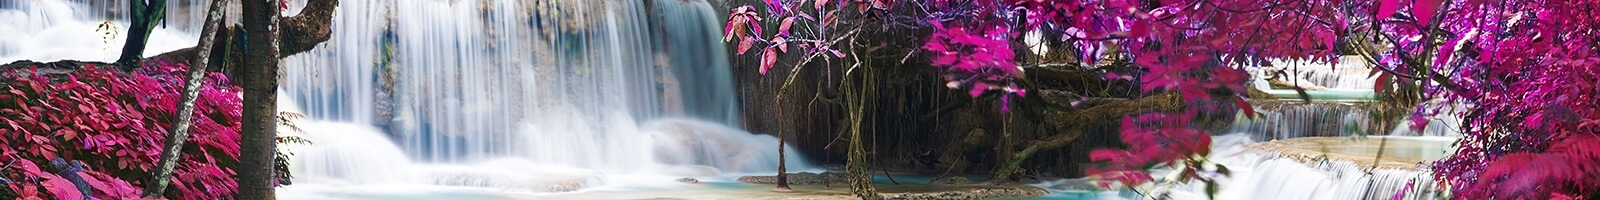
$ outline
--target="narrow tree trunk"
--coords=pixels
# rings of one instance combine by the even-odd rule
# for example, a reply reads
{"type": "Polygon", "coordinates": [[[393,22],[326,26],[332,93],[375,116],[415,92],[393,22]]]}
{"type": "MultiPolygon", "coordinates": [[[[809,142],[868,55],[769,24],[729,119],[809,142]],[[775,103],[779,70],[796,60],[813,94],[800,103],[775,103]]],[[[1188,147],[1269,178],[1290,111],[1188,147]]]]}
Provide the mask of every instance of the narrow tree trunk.
{"type": "MultiPolygon", "coordinates": [[[[778,137],[779,142],[778,144],[779,160],[778,173],[776,177],[776,186],[775,190],[782,191],[792,191],[792,189],[789,185],[787,181],[786,168],[785,141],[783,131],[780,130],[778,137]]],[[[780,119],[782,116],[780,113],[780,119]]],[[[781,108],[779,108],[781,113],[781,108]]]]}
{"type": "Polygon", "coordinates": [[[132,22],[129,29],[129,36],[125,42],[122,52],[116,63],[123,66],[123,70],[129,70],[138,68],[142,61],[142,55],[151,32],[165,17],[166,9],[166,0],[152,0],[148,2],[144,0],[129,0],[130,4],[130,19],[132,22]]]}
{"type": "MultiPolygon", "coordinates": [[[[778,137],[779,142],[777,146],[779,154],[779,162],[778,171],[776,177],[776,185],[775,190],[780,191],[792,191],[792,189],[788,183],[786,168],[785,136],[785,129],[783,125],[790,120],[783,120],[784,115],[783,110],[783,92],[781,88],[777,96],[776,105],[778,105],[779,131],[778,137]]],[[[795,76],[793,73],[791,76],[795,76]]]]}
{"type": "Polygon", "coordinates": [[[870,102],[866,99],[870,93],[868,89],[874,86],[873,71],[869,69],[871,67],[862,67],[860,73],[862,74],[861,85],[857,85],[853,87],[846,87],[858,91],[851,97],[855,100],[851,106],[852,111],[851,115],[852,121],[849,136],[849,149],[846,166],[846,170],[852,191],[858,198],[870,200],[883,199],[877,193],[873,187],[871,178],[866,165],[866,156],[862,140],[861,133],[864,128],[865,109],[870,102]]]}
{"type": "Polygon", "coordinates": [[[243,5],[243,21],[247,35],[245,61],[241,70],[243,79],[242,86],[244,93],[240,165],[237,178],[239,190],[234,199],[247,199],[251,200],[274,199],[274,162],[276,130],[276,95],[278,84],[279,52],[278,45],[278,23],[280,10],[277,0],[244,0],[243,5]]]}
{"type": "Polygon", "coordinates": [[[195,102],[197,98],[199,89],[205,74],[213,40],[217,28],[220,24],[223,6],[226,0],[213,0],[209,8],[203,30],[196,48],[196,56],[189,64],[189,74],[186,78],[185,85],[176,113],[176,119],[173,123],[171,130],[167,136],[167,141],[163,149],[156,173],[146,185],[144,197],[159,197],[163,195],[177,161],[180,157],[182,148],[187,138],[193,115],[195,102]]]}

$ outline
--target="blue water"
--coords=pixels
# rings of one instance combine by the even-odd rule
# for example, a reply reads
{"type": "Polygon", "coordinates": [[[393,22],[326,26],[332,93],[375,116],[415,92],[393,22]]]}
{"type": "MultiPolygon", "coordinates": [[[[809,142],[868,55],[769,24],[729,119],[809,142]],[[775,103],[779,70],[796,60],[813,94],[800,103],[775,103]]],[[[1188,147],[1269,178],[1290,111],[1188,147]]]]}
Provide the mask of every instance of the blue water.
{"type": "Polygon", "coordinates": [[[1069,191],[1053,190],[1043,196],[1033,197],[1011,198],[1002,198],[1006,200],[1078,200],[1101,199],[1100,193],[1093,191],[1069,191]]]}

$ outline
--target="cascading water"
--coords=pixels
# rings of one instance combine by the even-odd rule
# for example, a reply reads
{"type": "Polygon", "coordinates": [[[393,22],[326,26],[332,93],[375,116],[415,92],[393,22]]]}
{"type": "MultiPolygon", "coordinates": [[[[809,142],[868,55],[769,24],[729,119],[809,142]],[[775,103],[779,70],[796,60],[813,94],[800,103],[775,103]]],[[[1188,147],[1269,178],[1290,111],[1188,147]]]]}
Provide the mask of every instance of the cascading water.
{"type": "Polygon", "coordinates": [[[1339,102],[1323,102],[1303,103],[1281,102],[1259,102],[1254,104],[1260,112],[1258,118],[1252,119],[1241,115],[1235,118],[1235,122],[1231,127],[1231,132],[1251,133],[1257,136],[1253,139],[1260,141],[1315,136],[1346,136],[1365,135],[1361,132],[1367,130],[1370,123],[1366,109],[1353,103],[1339,102]]]}
{"type": "MultiPolygon", "coordinates": [[[[388,0],[342,0],[335,16],[333,38],[312,51],[285,58],[280,108],[306,114],[309,118],[296,122],[312,145],[287,145],[283,148],[296,154],[292,166],[297,185],[445,185],[527,192],[559,192],[618,183],[619,176],[680,177],[774,172],[778,164],[775,137],[752,134],[735,128],[737,112],[727,51],[720,41],[721,19],[706,1],[662,0],[658,1],[388,0]]],[[[125,1],[73,0],[0,0],[0,60],[114,60],[121,48],[126,26],[125,1]],[[96,32],[101,19],[120,26],[116,31],[96,32]]],[[[146,51],[147,56],[193,46],[207,0],[170,0],[166,25],[157,27],[146,51]]],[[[800,156],[791,155],[788,163],[793,170],[809,169],[800,156]]],[[[306,2],[291,1],[287,13],[296,13],[306,2]]],[[[649,182],[657,179],[636,177],[627,182],[649,182]]]]}
{"type": "MultiPolygon", "coordinates": [[[[115,60],[123,47],[127,27],[126,14],[119,14],[107,8],[126,4],[126,1],[54,0],[0,0],[0,61],[30,60],[43,61],[66,60],[105,61],[115,60]],[[100,23],[109,20],[117,27],[108,31],[97,31],[100,27],[100,23]]],[[[198,35],[183,28],[188,26],[177,25],[177,21],[187,21],[187,15],[178,15],[174,10],[174,16],[170,16],[169,26],[157,26],[148,40],[145,55],[150,56],[195,45],[198,35]]],[[[188,5],[181,1],[173,1],[168,4],[175,6],[188,5]]]]}
{"type": "Polygon", "coordinates": [[[1346,56],[1340,58],[1338,63],[1334,64],[1324,63],[1293,62],[1279,61],[1273,62],[1274,70],[1280,70],[1291,76],[1283,81],[1293,84],[1297,82],[1303,87],[1317,87],[1335,90],[1357,90],[1370,91],[1375,85],[1376,77],[1369,77],[1368,73],[1372,70],[1361,57],[1353,56],[1346,56]]]}
{"type": "MultiPolygon", "coordinates": [[[[1404,120],[1384,134],[1373,133],[1377,120],[1371,118],[1370,95],[1340,95],[1336,93],[1370,93],[1374,81],[1364,72],[1355,72],[1363,67],[1349,66],[1360,61],[1346,57],[1337,65],[1318,65],[1291,67],[1285,63],[1276,64],[1307,86],[1335,93],[1332,101],[1321,99],[1311,102],[1281,100],[1252,102],[1261,115],[1252,119],[1239,114],[1227,131],[1240,134],[1213,136],[1219,141],[1231,141],[1223,138],[1250,137],[1244,142],[1216,142],[1214,160],[1233,169],[1233,174],[1223,187],[1222,199],[1435,199],[1443,194],[1433,188],[1432,173],[1424,165],[1380,168],[1372,167],[1378,158],[1406,160],[1425,163],[1447,154],[1449,141],[1460,134],[1455,130],[1460,118],[1448,113],[1427,119],[1428,124],[1419,130],[1412,130],[1412,120],[1404,120]],[[1299,153],[1292,155],[1274,150],[1263,152],[1243,150],[1253,142],[1248,140],[1269,141],[1299,138],[1345,141],[1359,145],[1307,145],[1292,147],[1299,153]],[[1388,146],[1387,140],[1410,145],[1388,146]],[[1389,135],[1381,139],[1366,137],[1370,135],[1389,135]],[[1308,161],[1305,157],[1318,157],[1308,161]]],[[[1191,184],[1179,191],[1194,199],[1202,198],[1203,186],[1191,184]]],[[[1262,83],[1258,83],[1258,89],[1271,90],[1262,83]]]]}
{"type": "Polygon", "coordinates": [[[664,91],[679,91],[678,95],[667,95],[669,102],[694,102],[681,104],[681,110],[669,108],[669,112],[682,113],[690,117],[730,124],[738,124],[737,95],[734,88],[731,68],[722,66],[729,66],[726,48],[721,43],[721,17],[715,15],[716,11],[707,4],[689,3],[682,1],[657,1],[649,7],[653,10],[651,19],[653,36],[652,43],[656,51],[657,67],[670,69],[661,72],[673,74],[665,77],[668,87],[677,89],[668,89],[664,91]],[[718,66],[716,67],[696,67],[698,66],[718,66]],[[671,97],[680,97],[673,101],[671,97]]]}
{"type": "Polygon", "coordinates": [[[1434,182],[1431,172],[1423,170],[1379,169],[1374,170],[1346,161],[1323,161],[1308,165],[1299,161],[1279,157],[1273,154],[1262,155],[1255,167],[1256,177],[1242,181],[1241,187],[1254,188],[1254,192],[1240,195],[1247,199],[1391,199],[1398,195],[1401,199],[1434,199],[1439,198],[1440,193],[1430,189],[1434,182]]]}
{"type": "MultiPolygon", "coordinates": [[[[541,171],[575,171],[572,176],[582,180],[602,179],[584,173],[620,174],[649,173],[712,175],[723,172],[750,173],[776,170],[775,137],[753,135],[734,128],[735,105],[729,67],[713,9],[704,1],[408,1],[344,0],[338,11],[333,39],[320,49],[287,59],[284,90],[305,107],[305,112],[315,120],[377,125],[389,135],[412,161],[428,167],[422,180],[435,184],[507,188],[531,184],[550,174],[531,174],[525,179],[505,180],[504,173],[467,172],[471,169],[517,169],[509,166],[542,165],[541,171]],[[461,164],[481,167],[461,169],[461,164]],[[556,170],[550,167],[582,169],[556,170]]],[[[356,163],[304,163],[309,171],[341,171],[316,168],[352,168],[375,167],[356,163]]],[[[791,167],[805,167],[802,160],[790,159],[791,167]]],[[[570,191],[566,188],[529,191],[570,191]]],[[[334,173],[326,175],[366,179],[334,173]]]]}
{"type": "MultiPolygon", "coordinates": [[[[1460,118],[1448,113],[1427,119],[1428,124],[1419,130],[1411,129],[1412,120],[1404,120],[1390,129],[1389,133],[1374,133],[1378,120],[1371,117],[1373,78],[1367,76],[1368,69],[1355,57],[1343,57],[1338,64],[1274,62],[1274,68],[1252,68],[1259,77],[1270,77],[1269,72],[1281,70],[1290,76],[1282,81],[1299,81],[1300,86],[1309,89],[1312,102],[1301,102],[1295,91],[1271,89],[1264,80],[1254,80],[1255,87],[1286,100],[1251,101],[1259,115],[1253,118],[1238,114],[1230,127],[1221,130],[1233,134],[1213,136],[1214,143],[1211,160],[1228,167],[1233,172],[1222,181],[1219,199],[1434,199],[1443,194],[1433,188],[1432,174],[1424,164],[1449,153],[1449,141],[1460,134],[1455,131],[1460,118]],[[1295,153],[1285,153],[1283,149],[1262,150],[1258,145],[1282,145],[1289,140],[1341,141],[1336,144],[1323,143],[1285,147],[1295,153]],[[1392,166],[1373,167],[1380,157],[1392,166]],[[1394,164],[1391,160],[1404,160],[1417,163],[1394,164]]],[[[1171,190],[1175,199],[1205,199],[1205,186],[1198,183],[1185,183],[1171,190]]],[[[1141,196],[1137,194],[1124,194],[1125,198],[1141,196]]]]}

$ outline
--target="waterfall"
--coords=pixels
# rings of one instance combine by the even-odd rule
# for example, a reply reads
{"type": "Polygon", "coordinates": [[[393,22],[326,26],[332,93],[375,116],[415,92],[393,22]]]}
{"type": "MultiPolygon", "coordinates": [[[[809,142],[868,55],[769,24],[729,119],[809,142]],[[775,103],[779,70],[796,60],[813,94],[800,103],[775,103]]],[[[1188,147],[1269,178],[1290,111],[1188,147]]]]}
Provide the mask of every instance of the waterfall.
{"type": "Polygon", "coordinates": [[[1259,102],[1253,104],[1258,112],[1259,116],[1253,119],[1242,115],[1237,116],[1230,132],[1250,133],[1255,135],[1255,140],[1264,141],[1279,139],[1319,136],[1349,136],[1364,135],[1371,121],[1366,108],[1355,103],[1339,102],[1320,102],[1304,103],[1282,102],[1259,102]]]}
{"type": "MultiPolygon", "coordinates": [[[[52,61],[57,60],[112,61],[119,56],[127,35],[128,23],[125,14],[117,14],[107,7],[128,3],[123,1],[76,0],[72,1],[56,0],[0,0],[0,62],[10,62],[18,60],[52,61]],[[102,22],[111,22],[115,27],[114,31],[106,32],[97,31],[102,22]]],[[[170,51],[195,46],[199,34],[182,28],[187,26],[178,22],[187,15],[180,16],[169,16],[168,26],[157,26],[148,39],[145,56],[152,56],[170,51]]],[[[173,1],[169,4],[180,5],[179,1],[173,1]]]]}
{"type": "MultiPolygon", "coordinates": [[[[313,50],[284,59],[279,108],[305,114],[307,119],[296,122],[311,145],[284,145],[283,149],[296,153],[292,165],[298,184],[333,185],[411,184],[481,187],[527,192],[563,192],[612,183],[607,179],[634,174],[680,177],[772,172],[778,165],[776,138],[740,130],[727,50],[721,42],[722,19],[708,2],[697,0],[528,1],[524,0],[342,0],[334,17],[332,39],[313,50]]],[[[126,1],[78,0],[0,0],[0,61],[69,59],[103,61],[115,60],[127,28],[126,1]],[[97,33],[96,28],[103,20],[119,26],[117,30],[97,33]]],[[[147,57],[194,45],[208,0],[169,0],[166,23],[157,27],[150,40],[147,57]]],[[[805,170],[809,166],[801,156],[790,153],[790,169],[805,170]]],[[[297,13],[306,3],[292,0],[286,14],[297,13]]],[[[238,18],[230,15],[228,23],[237,23],[238,18]]]]}
{"type": "Polygon", "coordinates": [[[1457,128],[1461,118],[1452,111],[1457,109],[1448,109],[1441,115],[1426,118],[1428,123],[1422,130],[1412,130],[1410,126],[1413,122],[1404,117],[1387,133],[1373,133],[1373,124],[1380,121],[1372,120],[1370,102],[1344,102],[1330,101],[1302,102],[1286,101],[1257,101],[1252,104],[1259,113],[1255,119],[1240,114],[1235,116],[1233,124],[1226,128],[1226,133],[1250,133],[1259,141],[1305,137],[1331,137],[1377,135],[1404,136],[1460,136],[1457,128]]]}
{"type": "Polygon", "coordinates": [[[1402,199],[1437,199],[1442,197],[1442,192],[1431,188],[1434,183],[1431,171],[1424,169],[1391,169],[1379,168],[1368,173],[1369,167],[1342,160],[1323,160],[1309,164],[1275,154],[1269,153],[1260,156],[1258,161],[1253,167],[1255,176],[1235,187],[1253,188],[1252,192],[1242,195],[1246,199],[1282,199],[1287,200],[1306,199],[1390,199],[1403,190],[1407,190],[1402,199]],[[1403,189],[1409,184],[1411,189],[1403,189]]]}
{"type": "Polygon", "coordinates": [[[1316,87],[1325,88],[1331,90],[1371,91],[1374,87],[1376,80],[1375,76],[1368,77],[1368,73],[1372,70],[1360,56],[1345,56],[1338,59],[1337,63],[1296,62],[1288,61],[1272,61],[1274,70],[1282,70],[1291,77],[1282,81],[1293,83],[1298,80],[1300,86],[1309,88],[1316,87]]]}
{"type": "MultiPolygon", "coordinates": [[[[315,120],[370,124],[387,133],[411,160],[428,165],[504,162],[570,167],[611,174],[655,172],[655,166],[702,166],[717,172],[763,172],[777,169],[776,138],[754,135],[736,128],[736,104],[726,50],[720,42],[720,25],[710,5],[703,1],[539,1],[494,0],[470,1],[414,1],[344,0],[339,8],[332,40],[316,50],[287,59],[283,89],[315,120]]],[[[444,178],[432,171],[437,185],[487,186],[517,183],[483,178],[489,175],[444,178]]],[[[791,165],[804,168],[805,163],[792,156],[791,165]]]]}
{"type": "Polygon", "coordinates": [[[726,48],[721,43],[722,17],[715,15],[716,11],[708,4],[691,1],[654,1],[652,22],[653,40],[656,51],[657,66],[670,69],[662,72],[673,74],[668,78],[670,87],[678,88],[680,95],[667,95],[679,97],[676,102],[694,102],[683,105],[682,111],[690,117],[730,124],[737,124],[738,111],[737,96],[733,87],[733,79],[726,48]],[[684,58],[709,58],[707,59],[682,59],[684,58]]]}

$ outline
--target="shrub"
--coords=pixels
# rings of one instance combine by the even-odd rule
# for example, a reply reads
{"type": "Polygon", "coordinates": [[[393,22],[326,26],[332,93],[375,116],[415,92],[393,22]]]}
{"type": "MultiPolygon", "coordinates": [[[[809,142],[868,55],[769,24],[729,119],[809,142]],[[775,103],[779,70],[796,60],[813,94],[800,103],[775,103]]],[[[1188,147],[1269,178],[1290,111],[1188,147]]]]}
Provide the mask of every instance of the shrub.
{"type": "MultiPolygon", "coordinates": [[[[0,142],[10,148],[0,149],[0,162],[11,163],[0,171],[7,188],[0,189],[0,196],[21,199],[74,199],[86,196],[103,199],[135,199],[153,171],[175,112],[187,67],[183,64],[154,61],[129,74],[90,66],[62,77],[41,75],[37,70],[13,70],[0,75],[0,119],[0,142]]],[[[171,182],[174,189],[164,195],[172,199],[225,199],[237,190],[233,168],[238,165],[241,100],[239,87],[227,85],[225,76],[213,72],[207,76],[196,103],[195,116],[189,137],[171,182]]]]}

